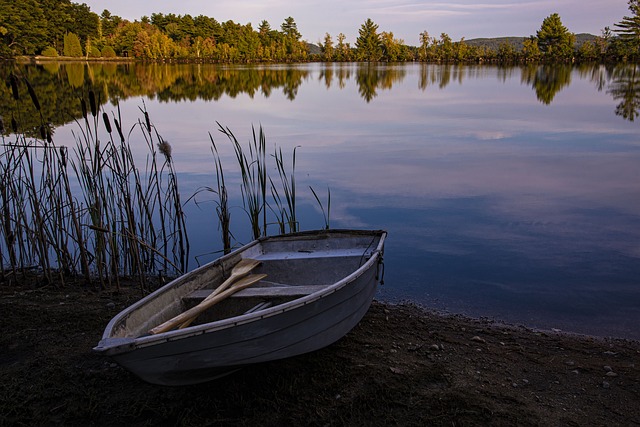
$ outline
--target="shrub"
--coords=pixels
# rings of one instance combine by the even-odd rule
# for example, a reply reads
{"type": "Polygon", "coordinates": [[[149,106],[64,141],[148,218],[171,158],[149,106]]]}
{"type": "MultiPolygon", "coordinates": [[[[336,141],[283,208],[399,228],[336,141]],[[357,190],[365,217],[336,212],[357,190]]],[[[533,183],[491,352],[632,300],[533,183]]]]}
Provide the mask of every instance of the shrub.
{"type": "Polygon", "coordinates": [[[54,48],[50,46],[43,49],[43,50],[41,54],[42,56],[49,57],[57,57],[58,55],[57,51],[54,48]]]}
{"type": "Polygon", "coordinates": [[[88,56],[92,58],[98,58],[101,56],[101,52],[100,51],[97,47],[93,46],[92,46],[89,51],[88,56]]]}
{"type": "Polygon", "coordinates": [[[116,57],[116,54],[113,48],[109,46],[105,46],[102,50],[102,57],[108,58],[112,58],[116,57]]]}
{"type": "Polygon", "coordinates": [[[83,53],[81,45],[78,37],[76,34],[69,32],[64,37],[64,55],[70,57],[82,57],[83,53]]]}

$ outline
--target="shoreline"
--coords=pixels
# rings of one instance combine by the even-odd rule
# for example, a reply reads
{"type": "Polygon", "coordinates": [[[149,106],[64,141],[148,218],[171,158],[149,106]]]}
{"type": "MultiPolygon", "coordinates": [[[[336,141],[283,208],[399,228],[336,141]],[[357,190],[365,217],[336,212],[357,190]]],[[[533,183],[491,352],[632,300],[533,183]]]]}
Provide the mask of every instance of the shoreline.
{"type": "MultiPolygon", "coordinates": [[[[522,328],[532,333],[542,333],[551,335],[555,334],[580,339],[609,340],[622,340],[640,343],[640,336],[637,338],[633,336],[591,332],[580,332],[571,330],[571,325],[576,322],[564,322],[562,327],[531,326],[521,321],[514,321],[502,320],[496,316],[486,315],[475,316],[463,313],[458,313],[446,310],[431,308],[422,304],[414,302],[410,300],[405,300],[398,302],[378,301],[379,303],[392,306],[396,305],[403,306],[414,306],[420,310],[440,316],[445,317],[449,316],[454,317],[460,316],[468,321],[488,322],[496,327],[508,329],[514,328],[518,329],[522,328]]],[[[606,330],[620,330],[620,328],[606,328],[606,330]]]]}
{"type": "Polygon", "coordinates": [[[640,341],[576,335],[563,332],[535,331],[522,326],[432,311],[413,305],[374,302],[362,322],[342,339],[322,350],[288,359],[248,367],[216,381],[189,387],[163,387],[146,384],[108,359],[92,353],[109,319],[141,296],[137,289],[116,293],[84,291],[76,287],[35,289],[0,287],[0,328],[0,424],[127,425],[155,424],[214,425],[445,425],[627,425],[640,423],[640,341]]]}

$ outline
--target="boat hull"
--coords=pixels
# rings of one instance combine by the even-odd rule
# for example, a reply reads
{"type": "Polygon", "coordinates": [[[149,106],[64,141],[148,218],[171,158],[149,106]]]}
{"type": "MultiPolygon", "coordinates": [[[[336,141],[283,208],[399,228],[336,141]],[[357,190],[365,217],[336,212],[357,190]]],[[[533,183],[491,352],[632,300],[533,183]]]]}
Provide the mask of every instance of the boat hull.
{"type": "MultiPolygon", "coordinates": [[[[376,237],[375,246],[369,250],[366,260],[350,274],[314,293],[258,312],[149,337],[130,338],[126,337],[112,338],[108,327],[99,346],[94,349],[112,357],[115,361],[147,382],[165,385],[186,385],[208,381],[230,373],[246,365],[271,361],[290,357],[317,350],[333,343],[341,338],[357,325],[367,311],[373,299],[380,279],[379,274],[385,232],[372,232],[376,237]]],[[[240,249],[239,254],[247,251],[246,247],[240,249]]],[[[349,234],[343,231],[333,234],[334,238],[340,233],[349,234]]],[[[305,255],[309,252],[297,251],[305,255]]],[[[326,230],[321,236],[327,236],[326,230]]],[[[270,254],[264,254],[266,260],[270,254]]]]}

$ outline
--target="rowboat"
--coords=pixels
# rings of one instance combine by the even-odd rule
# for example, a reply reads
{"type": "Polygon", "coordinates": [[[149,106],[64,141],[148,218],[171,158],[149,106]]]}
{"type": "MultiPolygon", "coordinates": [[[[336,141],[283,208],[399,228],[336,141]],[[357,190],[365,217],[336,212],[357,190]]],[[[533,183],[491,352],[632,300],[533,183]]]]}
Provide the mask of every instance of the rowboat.
{"type": "Polygon", "coordinates": [[[358,324],[369,308],[381,279],[381,265],[386,232],[362,230],[321,230],[261,238],[176,279],[123,310],[110,321],[94,351],[107,356],[146,382],[163,385],[184,385],[200,383],[221,377],[248,365],[286,358],[317,350],[337,341],[358,324]],[[247,260],[253,263],[250,272],[240,271],[247,260]],[[224,291],[220,289],[233,280],[237,280],[224,291]],[[186,317],[195,311],[197,316],[186,317]]]}

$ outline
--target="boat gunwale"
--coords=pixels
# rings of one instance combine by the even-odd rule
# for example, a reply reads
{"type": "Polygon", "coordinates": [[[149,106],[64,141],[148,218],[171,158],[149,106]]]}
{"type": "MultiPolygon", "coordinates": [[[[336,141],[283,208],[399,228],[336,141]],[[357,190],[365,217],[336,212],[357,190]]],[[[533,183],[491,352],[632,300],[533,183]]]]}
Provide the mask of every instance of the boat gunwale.
{"type": "Polygon", "coordinates": [[[199,267],[186,274],[175,279],[166,285],[146,296],[117,314],[108,324],[98,345],[94,351],[108,355],[116,355],[126,353],[138,349],[219,331],[240,325],[254,322],[305,306],[340,290],[358,278],[371,268],[373,264],[381,259],[385,240],[387,233],[383,230],[340,230],[336,229],[294,233],[275,236],[262,237],[246,244],[234,251],[199,267]],[[291,238],[320,236],[324,233],[338,235],[342,233],[357,235],[370,235],[378,240],[376,245],[371,252],[371,256],[360,266],[348,275],[333,283],[308,295],[303,296],[284,303],[255,312],[231,317],[182,329],[173,330],[153,335],[148,335],[136,337],[114,337],[110,336],[116,324],[122,319],[141,306],[174,288],[178,281],[183,281],[203,270],[221,263],[226,259],[238,256],[252,247],[269,240],[275,240],[291,238]]]}

